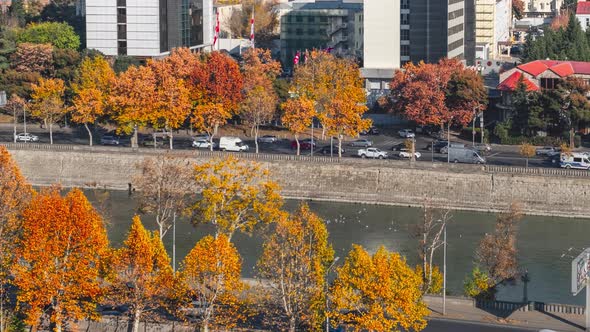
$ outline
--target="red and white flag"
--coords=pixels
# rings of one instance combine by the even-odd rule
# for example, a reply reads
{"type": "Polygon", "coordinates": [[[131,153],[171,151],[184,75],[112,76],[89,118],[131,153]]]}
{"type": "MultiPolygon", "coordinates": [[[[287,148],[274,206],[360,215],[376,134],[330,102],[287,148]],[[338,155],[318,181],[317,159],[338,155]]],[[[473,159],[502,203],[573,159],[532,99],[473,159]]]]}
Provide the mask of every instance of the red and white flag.
{"type": "Polygon", "coordinates": [[[254,44],[255,33],[254,32],[254,12],[252,12],[252,17],[250,21],[251,26],[250,37],[250,41],[254,44]]]}
{"type": "Polygon", "coordinates": [[[304,63],[307,63],[308,61],[308,52],[306,51],[304,55],[304,63]]]}
{"type": "Polygon", "coordinates": [[[215,46],[217,41],[219,37],[220,28],[219,17],[219,13],[217,13],[216,16],[216,22],[214,38],[213,42],[213,46],[215,46]]]}
{"type": "Polygon", "coordinates": [[[294,63],[294,65],[298,65],[298,64],[300,60],[300,51],[297,51],[296,55],[295,56],[293,61],[294,63]]]}

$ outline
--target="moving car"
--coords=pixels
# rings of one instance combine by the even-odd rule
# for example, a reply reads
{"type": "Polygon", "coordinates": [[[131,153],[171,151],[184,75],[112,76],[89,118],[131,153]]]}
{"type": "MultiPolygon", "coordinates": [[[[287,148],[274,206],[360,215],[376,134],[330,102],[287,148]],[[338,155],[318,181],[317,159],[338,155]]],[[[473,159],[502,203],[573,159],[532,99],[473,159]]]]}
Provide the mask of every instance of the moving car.
{"type": "Polygon", "coordinates": [[[371,140],[365,139],[358,139],[351,142],[350,141],[350,146],[357,147],[369,147],[373,145],[373,143],[371,140]]]}
{"type": "MultiPolygon", "coordinates": [[[[411,156],[411,151],[407,150],[408,149],[404,149],[400,151],[398,155],[401,158],[410,158],[411,156]]],[[[419,159],[421,157],[421,153],[419,152],[414,152],[414,155],[416,159],[419,159]]]]}
{"type": "Polygon", "coordinates": [[[227,137],[225,136],[220,138],[219,149],[223,151],[229,151],[240,152],[249,150],[249,146],[245,143],[238,137],[227,137]]]}
{"type": "Polygon", "coordinates": [[[491,152],[492,149],[490,145],[488,144],[482,143],[484,144],[478,143],[480,144],[476,143],[473,147],[473,149],[477,151],[482,153],[486,153],[491,152]]]}
{"type": "Polygon", "coordinates": [[[403,129],[399,131],[398,132],[399,136],[403,138],[411,138],[415,137],[415,135],[413,131],[409,129],[403,129]]]}
{"type": "MultiPolygon", "coordinates": [[[[201,138],[199,139],[193,140],[192,144],[190,145],[195,148],[199,148],[210,149],[211,145],[211,142],[208,140],[201,138]]],[[[217,149],[217,145],[214,141],[212,145],[214,150],[216,147],[217,149]]]]}
{"type": "Polygon", "coordinates": [[[460,163],[458,162],[464,163],[481,164],[485,164],[487,161],[474,150],[466,147],[455,147],[451,146],[449,149],[449,159],[451,162],[460,163]]]}
{"type": "MultiPolygon", "coordinates": [[[[312,143],[311,139],[305,139],[299,141],[300,146],[300,150],[311,150],[312,146],[313,146],[314,150],[316,146],[316,142],[314,140],[312,143]]],[[[295,140],[291,142],[291,149],[297,149],[297,143],[295,140]]]]}
{"type": "Polygon", "coordinates": [[[116,146],[120,144],[120,141],[118,137],[110,135],[106,135],[102,137],[100,143],[103,145],[112,145],[116,146]]]}
{"type": "Polygon", "coordinates": [[[535,152],[537,156],[538,155],[545,155],[549,156],[556,153],[557,152],[559,152],[559,148],[550,146],[543,146],[545,147],[537,148],[535,152]]]}
{"type": "Polygon", "coordinates": [[[361,157],[362,158],[372,158],[383,159],[388,157],[387,151],[383,151],[377,148],[368,148],[366,149],[359,149],[357,153],[357,155],[361,157]]]}
{"type": "Polygon", "coordinates": [[[273,143],[278,141],[278,138],[274,135],[266,135],[259,137],[258,140],[259,143],[273,143]]]}
{"type": "MultiPolygon", "coordinates": [[[[466,148],[465,145],[466,144],[455,142],[450,142],[450,148],[466,148]]],[[[440,153],[447,154],[448,152],[449,147],[447,146],[445,146],[440,149],[440,153]]]]}
{"type": "Polygon", "coordinates": [[[562,153],[560,160],[560,167],[568,169],[579,169],[590,170],[590,161],[586,155],[582,153],[566,153],[568,154],[562,153]]]}
{"type": "Polygon", "coordinates": [[[367,130],[363,131],[360,132],[360,135],[377,135],[379,134],[379,130],[375,127],[372,127],[367,130]]]}
{"type": "Polygon", "coordinates": [[[400,143],[398,144],[397,144],[392,147],[392,151],[403,151],[401,150],[406,149],[406,147],[405,143],[400,143]]]}
{"type": "Polygon", "coordinates": [[[28,133],[21,133],[16,135],[16,140],[22,142],[35,142],[39,141],[39,140],[38,136],[28,133]]]}
{"type": "Polygon", "coordinates": [[[445,140],[436,140],[429,144],[424,148],[429,151],[435,150],[433,151],[436,152],[441,153],[441,149],[446,148],[448,144],[449,143],[445,140]]]}
{"type": "MultiPolygon", "coordinates": [[[[334,147],[329,146],[325,146],[318,150],[317,152],[326,155],[331,155],[329,154],[337,155],[338,153],[338,146],[336,145],[332,146],[334,147]]],[[[344,154],[346,149],[342,148],[341,151],[342,154],[344,154]]]]}

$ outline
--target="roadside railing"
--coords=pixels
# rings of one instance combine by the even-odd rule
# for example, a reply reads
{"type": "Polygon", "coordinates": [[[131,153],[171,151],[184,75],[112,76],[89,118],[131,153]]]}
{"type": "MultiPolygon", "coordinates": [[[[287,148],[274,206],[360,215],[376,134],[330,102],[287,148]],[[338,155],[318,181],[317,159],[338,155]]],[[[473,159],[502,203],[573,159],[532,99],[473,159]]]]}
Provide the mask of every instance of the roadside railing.
{"type": "Polygon", "coordinates": [[[304,155],[256,153],[230,152],[199,150],[175,150],[147,148],[131,148],[96,146],[88,146],[60,144],[26,143],[14,143],[0,142],[0,144],[10,150],[70,151],[76,151],[94,153],[138,153],[153,154],[166,153],[194,157],[222,157],[231,153],[243,159],[267,161],[291,161],[310,162],[323,164],[346,163],[369,164],[373,166],[384,166],[405,168],[436,169],[443,169],[458,172],[477,172],[513,174],[587,178],[590,177],[590,171],[556,168],[521,167],[515,166],[454,164],[421,162],[411,163],[407,160],[394,160],[390,159],[380,160],[353,158],[349,156],[341,158],[321,155],[304,155]]]}

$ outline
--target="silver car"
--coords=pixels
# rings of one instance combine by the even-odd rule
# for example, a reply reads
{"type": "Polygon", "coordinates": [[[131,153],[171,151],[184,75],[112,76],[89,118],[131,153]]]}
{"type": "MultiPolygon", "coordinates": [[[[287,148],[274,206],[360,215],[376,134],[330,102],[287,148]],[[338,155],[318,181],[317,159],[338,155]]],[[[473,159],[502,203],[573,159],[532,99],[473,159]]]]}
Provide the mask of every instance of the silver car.
{"type": "MultiPolygon", "coordinates": [[[[211,145],[211,142],[208,140],[204,139],[200,138],[202,139],[197,139],[192,142],[192,147],[197,148],[210,149],[211,145]]],[[[217,145],[214,141],[213,144],[212,143],[214,150],[217,146],[217,145]]]]}
{"type": "Polygon", "coordinates": [[[258,140],[259,143],[273,143],[279,140],[278,139],[276,136],[272,135],[265,135],[258,138],[258,140]]]}
{"type": "Polygon", "coordinates": [[[412,130],[408,129],[403,129],[398,132],[398,133],[400,137],[405,138],[414,138],[415,136],[414,132],[412,130]]]}
{"type": "Polygon", "coordinates": [[[21,133],[16,135],[16,140],[22,142],[35,142],[39,141],[39,140],[38,136],[30,134],[31,133],[21,133]]]}
{"type": "Polygon", "coordinates": [[[373,143],[371,140],[365,139],[357,139],[357,140],[350,142],[350,146],[357,147],[369,147],[373,145],[373,143]]]}

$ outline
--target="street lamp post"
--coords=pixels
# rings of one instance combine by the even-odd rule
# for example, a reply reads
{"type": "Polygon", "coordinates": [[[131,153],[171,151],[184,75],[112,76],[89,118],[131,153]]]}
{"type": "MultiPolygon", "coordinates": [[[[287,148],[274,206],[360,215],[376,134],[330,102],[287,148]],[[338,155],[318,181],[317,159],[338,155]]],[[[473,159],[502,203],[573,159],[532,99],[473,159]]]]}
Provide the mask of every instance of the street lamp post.
{"type": "Polygon", "coordinates": [[[446,268],[446,263],[447,243],[447,227],[445,223],[444,227],[443,240],[444,241],[443,248],[443,310],[442,308],[443,315],[446,315],[446,281],[447,277],[446,268]]]}
{"type": "MultiPolygon", "coordinates": [[[[26,116],[26,104],[23,108],[23,112],[24,126],[24,131],[25,135],[27,133],[26,116]]],[[[25,138],[24,142],[26,143],[27,141],[25,138]]]]}
{"type": "Polygon", "coordinates": [[[333,268],[336,263],[340,258],[341,257],[335,257],[334,261],[333,262],[329,267],[326,272],[326,313],[325,311],[326,319],[326,332],[329,332],[330,323],[329,322],[329,313],[328,315],[329,309],[329,296],[328,291],[329,293],[329,287],[328,278],[330,270],[333,268]]]}

